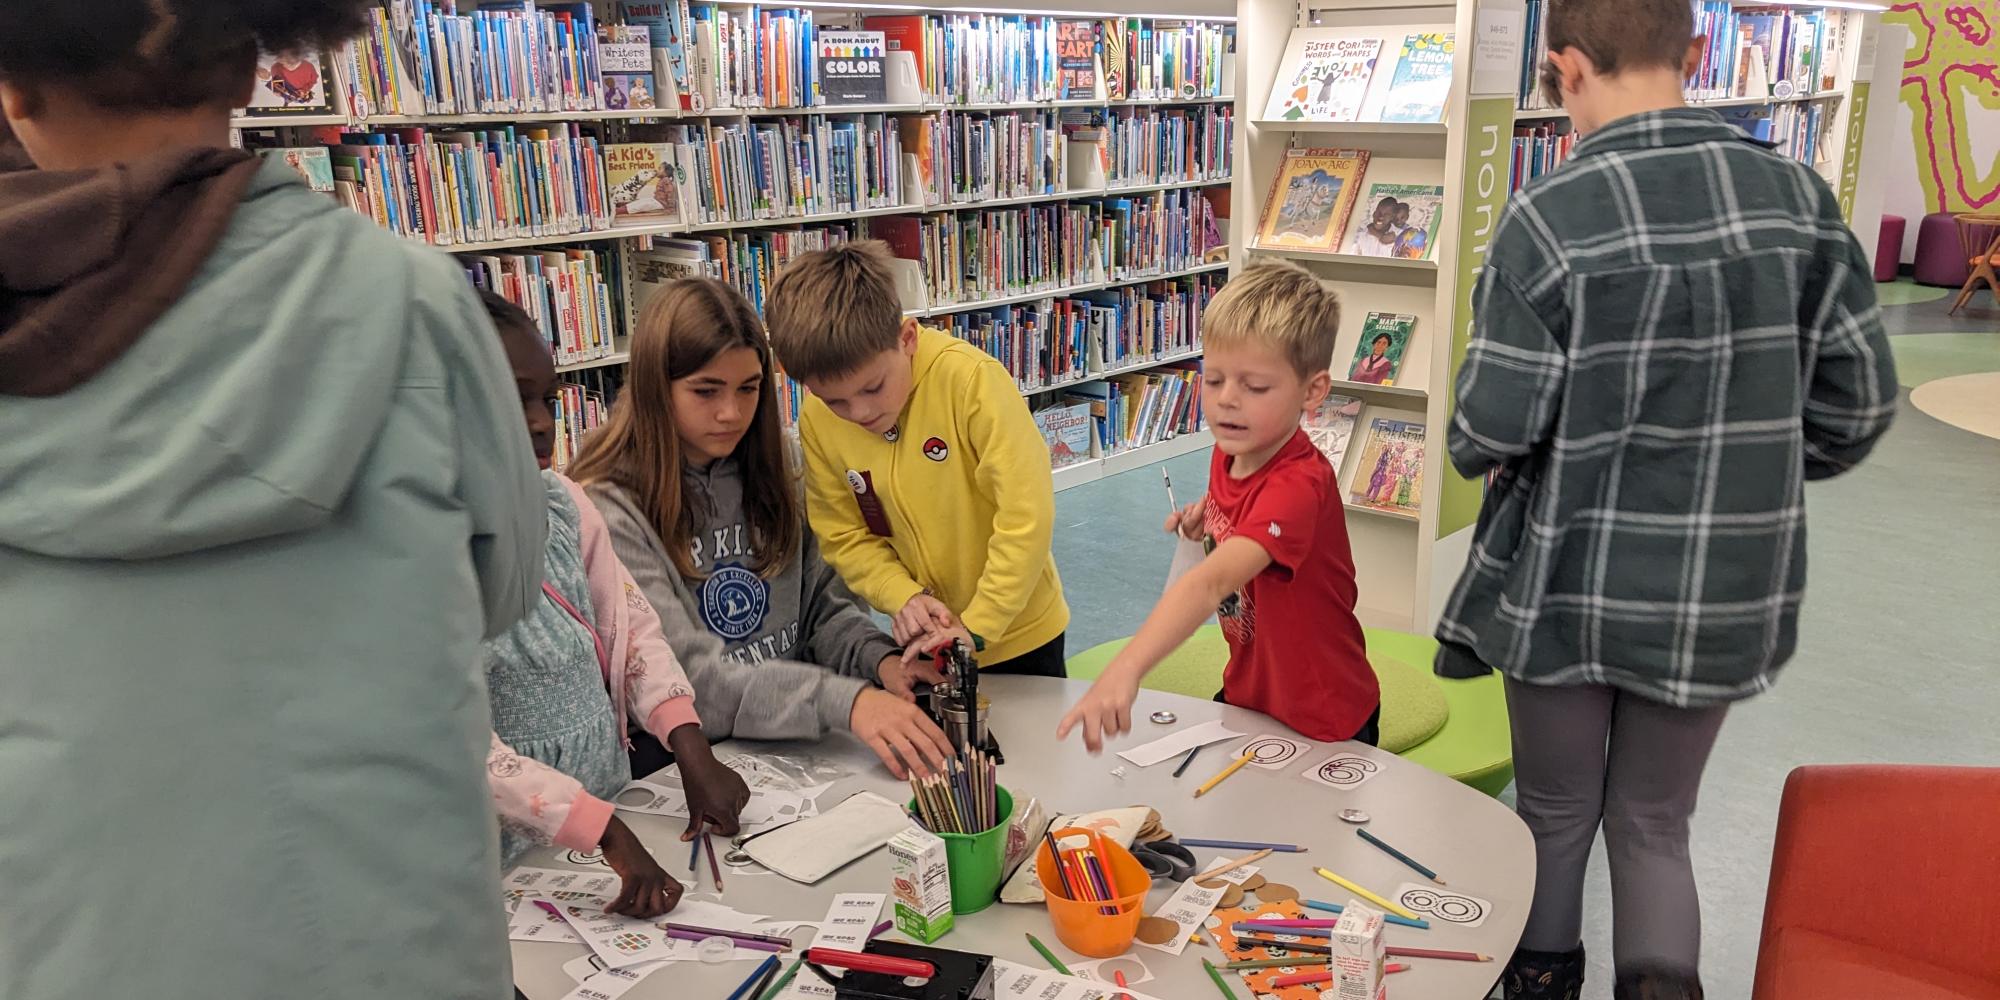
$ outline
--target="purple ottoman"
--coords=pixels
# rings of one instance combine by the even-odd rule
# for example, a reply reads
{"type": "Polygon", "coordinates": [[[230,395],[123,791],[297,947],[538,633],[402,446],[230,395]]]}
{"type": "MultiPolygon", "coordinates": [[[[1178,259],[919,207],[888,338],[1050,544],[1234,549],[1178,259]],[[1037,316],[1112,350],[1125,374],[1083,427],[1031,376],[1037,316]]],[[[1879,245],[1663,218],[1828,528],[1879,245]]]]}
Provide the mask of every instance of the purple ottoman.
{"type": "Polygon", "coordinates": [[[1906,220],[1902,216],[1886,214],[1881,217],[1873,276],[1876,282],[1890,282],[1896,279],[1906,227],[1906,220]]]}
{"type": "Polygon", "coordinates": [[[1921,222],[1914,256],[1914,281],[1918,284],[1959,289],[1970,275],[1970,264],[1959,243],[1953,212],[1938,212],[1925,215],[1921,222]]]}

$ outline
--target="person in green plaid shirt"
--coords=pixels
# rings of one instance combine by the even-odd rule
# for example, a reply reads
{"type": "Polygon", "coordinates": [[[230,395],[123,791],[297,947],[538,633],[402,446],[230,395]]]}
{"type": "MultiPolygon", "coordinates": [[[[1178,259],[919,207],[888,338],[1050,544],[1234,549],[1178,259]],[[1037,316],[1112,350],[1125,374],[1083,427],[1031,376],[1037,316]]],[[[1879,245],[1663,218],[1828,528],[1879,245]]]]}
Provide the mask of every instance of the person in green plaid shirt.
{"type": "Polygon", "coordinates": [[[1477,288],[1474,335],[1460,375],[1448,443],[1452,463],[1467,477],[1496,472],[1478,520],[1470,558],[1438,626],[1438,674],[1458,677],[1503,672],[1512,722],[1519,813],[1537,839],[1537,886],[1522,942],[1503,980],[1506,997],[1578,997],[1582,986],[1581,897],[1588,854],[1601,824],[1613,879],[1616,997],[1699,998],[1699,908],[1686,845],[1700,776],[1729,703],[1766,690],[1793,650],[1805,578],[1805,481],[1838,475],[1864,458],[1892,420],[1898,389],[1867,262],[1826,183],[1810,168],[1682,100],[1682,82],[1702,53],[1687,0],[1553,0],[1547,12],[1549,58],[1541,79],[1584,135],[1566,163],[1513,198],[1494,235],[1477,288]]]}

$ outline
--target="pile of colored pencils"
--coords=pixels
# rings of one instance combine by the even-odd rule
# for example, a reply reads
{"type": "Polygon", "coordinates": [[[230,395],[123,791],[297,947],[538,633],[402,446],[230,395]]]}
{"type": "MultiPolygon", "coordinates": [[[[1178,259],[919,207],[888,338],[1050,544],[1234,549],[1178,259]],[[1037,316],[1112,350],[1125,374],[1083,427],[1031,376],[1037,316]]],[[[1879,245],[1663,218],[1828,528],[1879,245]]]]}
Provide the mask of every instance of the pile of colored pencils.
{"type": "MultiPolygon", "coordinates": [[[[1098,902],[1116,899],[1121,895],[1101,835],[1092,831],[1089,845],[1063,850],[1050,832],[1044,831],[1046,848],[1057,863],[1055,869],[1065,899],[1098,902]]],[[[1118,911],[1114,906],[1100,909],[1104,915],[1115,915],[1118,911]]]]}
{"type": "Polygon", "coordinates": [[[911,776],[910,782],[917,808],[915,818],[925,827],[935,833],[973,834],[987,831],[999,822],[997,803],[997,768],[991,757],[978,749],[959,753],[944,771],[925,777],[911,776]]]}

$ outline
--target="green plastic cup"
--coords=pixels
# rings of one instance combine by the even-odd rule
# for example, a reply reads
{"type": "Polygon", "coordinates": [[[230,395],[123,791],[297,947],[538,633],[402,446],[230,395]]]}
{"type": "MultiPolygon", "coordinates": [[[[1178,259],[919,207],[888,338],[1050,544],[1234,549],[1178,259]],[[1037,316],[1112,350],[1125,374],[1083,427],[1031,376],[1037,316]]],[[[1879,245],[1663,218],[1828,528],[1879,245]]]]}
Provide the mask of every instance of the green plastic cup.
{"type": "MultiPolygon", "coordinates": [[[[934,831],[946,844],[953,912],[960,915],[978,912],[995,903],[1002,880],[1007,836],[1014,806],[1010,791],[997,785],[994,792],[1000,821],[992,828],[976,834],[962,834],[934,831]]],[[[914,797],[907,805],[914,812],[916,805],[914,797]]]]}

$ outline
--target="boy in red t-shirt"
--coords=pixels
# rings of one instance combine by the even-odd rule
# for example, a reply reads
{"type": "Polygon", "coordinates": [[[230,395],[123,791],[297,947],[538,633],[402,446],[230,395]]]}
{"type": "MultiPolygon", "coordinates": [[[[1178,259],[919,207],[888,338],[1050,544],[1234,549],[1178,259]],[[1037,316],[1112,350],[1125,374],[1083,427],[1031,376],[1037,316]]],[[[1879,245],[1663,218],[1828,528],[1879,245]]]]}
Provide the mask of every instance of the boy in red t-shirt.
{"type": "Polygon", "coordinates": [[[1357,590],[1336,472],[1299,425],[1327,394],[1340,305],[1335,294],[1303,270],[1287,264],[1258,264],[1229,282],[1204,311],[1203,407],[1215,440],[1208,496],[1169,517],[1165,528],[1192,539],[1206,536],[1209,554],[1169,588],[1144,624],[1057,727],[1059,740],[1080,724],[1087,748],[1096,753],[1105,739],[1129,731],[1131,707],[1143,676],[1191,635],[1211,613],[1218,613],[1231,651],[1220,701],[1264,712],[1314,740],[1376,742],[1381,696],[1355,612],[1357,590]]]}

